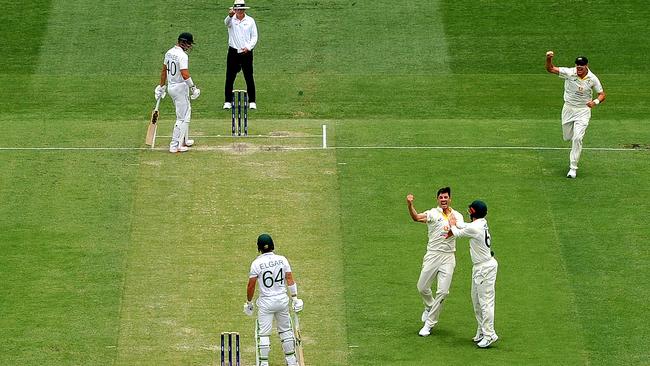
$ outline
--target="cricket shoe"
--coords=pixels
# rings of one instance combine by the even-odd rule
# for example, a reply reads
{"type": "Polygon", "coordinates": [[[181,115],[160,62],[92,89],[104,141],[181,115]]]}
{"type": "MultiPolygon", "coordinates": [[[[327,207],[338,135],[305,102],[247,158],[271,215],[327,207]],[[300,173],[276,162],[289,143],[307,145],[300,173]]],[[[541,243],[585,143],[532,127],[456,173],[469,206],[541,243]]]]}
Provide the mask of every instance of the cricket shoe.
{"type": "Polygon", "coordinates": [[[178,147],[170,147],[169,152],[172,153],[182,152],[186,152],[190,149],[186,146],[182,146],[178,147]]]}
{"type": "Polygon", "coordinates": [[[223,106],[223,109],[230,109],[232,108],[232,104],[229,102],[225,102],[223,106]]]}
{"type": "Polygon", "coordinates": [[[473,342],[477,343],[481,341],[484,337],[480,328],[478,329],[477,330],[476,335],[472,338],[473,342]]]}
{"type": "Polygon", "coordinates": [[[185,144],[184,144],[185,146],[190,147],[194,145],[194,140],[190,139],[186,139],[188,140],[185,140],[185,144]]]}
{"type": "Polygon", "coordinates": [[[254,102],[250,102],[249,107],[250,109],[255,110],[257,109],[256,103],[254,102]]]}
{"type": "Polygon", "coordinates": [[[570,169],[567,174],[567,178],[575,179],[577,174],[577,173],[576,169],[570,169]]]}
{"type": "Polygon", "coordinates": [[[486,336],[476,345],[480,348],[486,348],[498,340],[498,336],[496,334],[493,336],[486,336]]]}
{"type": "Polygon", "coordinates": [[[430,335],[431,334],[431,330],[432,328],[425,324],[421,329],[418,334],[422,337],[426,337],[430,335]]]}
{"type": "Polygon", "coordinates": [[[421,321],[424,322],[425,322],[429,315],[430,309],[429,307],[425,307],[425,308],[422,313],[421,317],[421,321]]]}

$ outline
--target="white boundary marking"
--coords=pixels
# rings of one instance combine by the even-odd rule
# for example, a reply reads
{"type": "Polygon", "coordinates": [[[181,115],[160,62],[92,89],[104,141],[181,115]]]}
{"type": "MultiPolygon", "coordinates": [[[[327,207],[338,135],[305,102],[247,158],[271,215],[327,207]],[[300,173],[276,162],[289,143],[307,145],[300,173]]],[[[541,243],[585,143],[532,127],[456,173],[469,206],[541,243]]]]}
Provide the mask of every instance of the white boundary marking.
{"type": "MultiPolygon", "coordinates": [[[[328,146],[325,150],[522,150],[526,151],[571,150],[567,147],[520,146],[336,146],[332,147],[328,146]]],[[[152,149],[148,147],[0,147],[0,151],[141,151],[146,151],[150,150],[159,151],[167,151],[166,147],[152,149]]],[[[243,147],[236,145],[228,145],[226,146],[198,146],[190,149],[190,151],[214,151],[238,149],[247,150],[276,151],[285,151],[324,150],[323,147],[299,147],[264,145],[252,145],[247,147],[243,147]]],[[[631,152],[646,152],[650,151],[649,149],[637,148],[627,148],[587,147],[582,150],[594,151],[631,152]]]]}

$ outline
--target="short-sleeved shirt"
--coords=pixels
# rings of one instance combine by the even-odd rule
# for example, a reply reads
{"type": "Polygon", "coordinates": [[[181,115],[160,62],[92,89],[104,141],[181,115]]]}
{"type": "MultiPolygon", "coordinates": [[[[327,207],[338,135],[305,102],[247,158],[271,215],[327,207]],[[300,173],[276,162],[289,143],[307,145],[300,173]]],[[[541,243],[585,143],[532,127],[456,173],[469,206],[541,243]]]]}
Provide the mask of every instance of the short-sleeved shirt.
{"type": "Polygon", "coordinates": [[[166,52],[164,59],[164,63],[167,69],[167,79],[169,85],[181,83],[185,82],[182,76],[180,71],[184,69],[188,69],[189,59],[187,54],[183,50],[180,46],[175,46],[166,52]]]}
{"type": "Polygon", "coordinates": [[[603,90],[600,80],[589,70],[584,78],[580,78],[577,74],[577,69],[575,68],[559,67],[559,77],[565,80],[564,87],[564,99],[565,103],[573,107],[578,107],[589,108],[585,105],[593,98],[592,90],[600,94],[603,90]]]}
{"type": "Polygon", "coordinates": [[[259,255],[252,263],[249,274],[249,278],[257,277],[257,281],[261,297],[267,297],[281,295],[287,293],[286,282],[286,274],[291,272],[291,268],[289,262],[284,256],[278,255],[272,252],[259,255]]]}
{"type": "Polygon", "coordinates": [[[491,246],[491,237],[486,219],[482,218],[467,224],[461,229],[452,226],[452,231],[455,237],[463,238],[464,237],[470,238],[469,242],[470,246],[470,253],[473,265],[488,261],[492,257],[491,246]]]}
{"type": "MultiPolygon", "coordinates": [[[[425,212],[427,218],[428,234],[427,251],[455,252],[456,248],[456,238],[453,236],[447,238],[448,231],[450,230],[448,218],[443,212],[442,208],[436,207],[425,212]]],[[[455,216],[458,223],[463,224],[463,216],[458,212],[452,209],[451,214],[455,216]]]]}

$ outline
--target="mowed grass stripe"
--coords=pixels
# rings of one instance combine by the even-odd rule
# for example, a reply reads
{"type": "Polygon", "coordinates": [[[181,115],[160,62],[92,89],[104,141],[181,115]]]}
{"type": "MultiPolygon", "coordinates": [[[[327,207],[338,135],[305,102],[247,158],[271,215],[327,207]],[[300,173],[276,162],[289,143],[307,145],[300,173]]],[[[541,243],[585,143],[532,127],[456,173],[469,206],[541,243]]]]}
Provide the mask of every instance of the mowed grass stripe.
{"type": "MultiPolygon", "coordinates": [[[[6,53],[0,74],[4,74],[15,78],[19,76],[30,76],[37,66],[39,52],[46,30],[46,24],[43,20],[48,19],[51,0],[35,0],[28,2],[12,2],[6,1],[2,2],[3,11],[0,15],[0,22],[3,26],[3,30],[0,34],[0,41],[11,51],[6,53]]],[[[25,84],[18,82],[11,84],[21,92],[25,84]]]]}
{"type": "Polygon", "coordinates": [[[3,330],[0,345],[0,364],[30,365],[83,363],[88,364],[110,364],[114,359],[120,286],[122,282],[122,261],[124,248],[128,247],[131,199],[134,180],[134,155],[99,152],[88,155],[71,152],[18,152],[0,157],[0,169],[3,183],[0,198],[3,203],[3,213],[0,219],[0,245],[3,254],[0,260],[0,272],[3,282],[0,298],[4,315],[0,319],[0,326],[3,330]]]}
{"type": "MultiPolygon", "coordinates": [[[[286,255],[291,261],[306,309],[302,317],[306,356],[311,364],[346,365],[346,357],[343,294],[341,290],[342,266],[338,220],[330,220],[339,215],[336,191],[336,166],[331,152],[286,154],[282,152],[234,152],[213,154],[141,154],[140,173],[133,215],[134,221],[122,304],[117,365],[162,364],[213,363],[218,357],[219,335],[220,331],[240,331],[242,338],[242,358],[249,365],[254,358],[253,318],[246,317],[241,310],[250,263],[256,256],[255,239],[260,232],[269,232],[275,239],[278,253],[286,255]]],[[[273,334],[272,362],[281,363],[282,350],[276,334],[273,334]]]]}
{"type": "MultiPolygon", "coordinates": [[[[647,208],[640,197],[647,197],[649,193],[647,155],[605,154],[598,152],[590,152],[582,169],[578,170],[578,179],[567,184],[551,185],[549,179],[543,180],[551,208],[555,214],[561,251],[576,298],[577,317],[585,331],[589,362],[606,365],[641,365],[650,363],[650,354],[644,346],[648,333],[645,301],[650,295],[648,262],[650,258],[645,246],[648,235],[647,229],[638,218],[645,216],[647,208]]],[[[542,172],[546,177],[552,173],[542,172]]]]}

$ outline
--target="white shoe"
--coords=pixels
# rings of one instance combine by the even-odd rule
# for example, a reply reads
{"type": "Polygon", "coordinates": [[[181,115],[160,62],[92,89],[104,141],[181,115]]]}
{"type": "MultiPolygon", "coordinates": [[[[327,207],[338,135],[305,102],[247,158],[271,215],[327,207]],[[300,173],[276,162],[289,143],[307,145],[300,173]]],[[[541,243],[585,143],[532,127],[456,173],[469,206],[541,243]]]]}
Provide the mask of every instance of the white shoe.
{"type": "Polygon", "coordinates": [[[422,337],[426,337],[430,335],[431,331],[431,327],[425,324],[421,329],[418,334],[422,337]]]}
{"type": "Polygon", "coordinates": [[[567,178],[575,179],[577,174],[577,173],[576,169],[571,168],[568,172],[567,174],[567,178]]]}
{"type": "Polygon", "coordinates": [[[186,146],[182,146],[178,147],[170,147],[169,151],[170,153],[185,152],[189,150],[190,149],[186,146]]]}
{"type": "Polygon", "coordinates": [[[482,341],[484,337],[484,335],[479,331],[472,339],[473,342],[477,343],[482,341]]]}
{"type": "Polygon", "coordinates": [[[482,339],[477,345],[480,348],[486,348],[498,340],[498,336],[496,335],[495,335],[491,337],[487,336],[482,339]]]}
{"type": "Polygon", "coordinates": [[[193,145],[194,145],[194,140],[190,139],[186,139],[188,140],[185,140],[185,146],[189,147],[193,145]]]}
{"type": "Polygon", "coordinates": [[[425,322],[428,317],[430,309],[430,308],[425,307],[421,316],[421,321],[424,322],[425,322]]]}
{"type": "Polygon", "coordinates": [[[223,109],[230,109],[232,108],[232,104],[229,102],[225,102],[223,106],[223,109]]]}
{"type": "Polygon", "coordinates": [[[249,105],[249,108],[253,110],[256,110],[257,108],[256,104],[255,102],[251,102],[249,105]]]}

